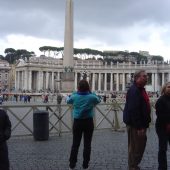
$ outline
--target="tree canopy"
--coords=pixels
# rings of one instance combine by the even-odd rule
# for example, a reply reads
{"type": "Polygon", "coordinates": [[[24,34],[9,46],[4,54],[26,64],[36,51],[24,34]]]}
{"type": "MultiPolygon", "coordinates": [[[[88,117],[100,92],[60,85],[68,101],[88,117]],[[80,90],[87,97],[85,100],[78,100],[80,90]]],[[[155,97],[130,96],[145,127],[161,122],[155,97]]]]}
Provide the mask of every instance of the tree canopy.
{"type": "MultiPolygon", "coordinates": [[[[120,62],[126,62],[130,61],[132,62],[136,61],[138,63],[142,61],[148,62],[148,57],[141,54],[137,52],[130,52],[130,53],[126,51],[114,51],[116,52],[108,51],[101,51],[88,48],[81,49],[79,48],[74,48],[73,53],[74,51],[74,59],[78,59],[81,56],[85,56],[85,59],[90,58],[95,59],[95,56],[99,60],[108,62],[110,64],[112,61],[113,63],[120,62]]],[[[24,58],[30,59],[28,58],[35,55],[35,53],[34,52],[30,52],[24,49],[20,49],[16,50],[12,48],[6,48],[4,52],[6,56],[0,55],[0,59],[2,59],[6,60],[11,64],[15,63],[17,59],[26,59],[24,58]]],[[[64,47],[63,47],[43,46],[39,48],[40,51],[44,53],[45,57],[47,52],[50,57],[50,53],[53,52],[55,57],[58,53],[61,53],[63,57],[64,49],[64,47]]],[[[151,60],[163,61],[163,57],[161,56],[151,56],[151,60]]]]}
{"type": "Polygon", "coordinates": [[[4,52],[5,54],[4,59],[10,63],[11,64],[13,64],[17,61],[15,60],[22,59],[26,59],[24,58],[30,59],[28,58],[32,56],[36,54],[34,52],[30,52],[24,49],[20,49],[16,50],[12,48],[7,48],[7,50],[6,48],[4,52]]]}

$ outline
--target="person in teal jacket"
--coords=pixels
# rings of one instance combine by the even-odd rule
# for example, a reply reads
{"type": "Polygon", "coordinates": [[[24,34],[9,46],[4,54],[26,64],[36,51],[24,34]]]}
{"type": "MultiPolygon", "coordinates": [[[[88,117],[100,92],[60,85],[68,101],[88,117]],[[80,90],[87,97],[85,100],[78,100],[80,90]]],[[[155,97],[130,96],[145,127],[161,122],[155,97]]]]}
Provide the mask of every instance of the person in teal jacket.
{"type": "Polygon", "coordinates": [[[70,169],[74,169],[76,165],[78,152],[81,141],[82,136],[83,134],[84,140],[83,160],[83,169],[88,169],[90,158],[91,148],[91,144],[94,127],[93,119],[94,113],[94,109],[95,105],[99,103],[100,99],[95,93],[91,93],[89,85],[87,81],[82,79],[79,83],[77,92],[73,92],[71,96],[67,98],[66,102],[73,105],[73,112],[72,112],[74,120],[73,127],[73,143],[71,149],[70,157],[69,161],[70,161],[69,167],[70,169]]]}

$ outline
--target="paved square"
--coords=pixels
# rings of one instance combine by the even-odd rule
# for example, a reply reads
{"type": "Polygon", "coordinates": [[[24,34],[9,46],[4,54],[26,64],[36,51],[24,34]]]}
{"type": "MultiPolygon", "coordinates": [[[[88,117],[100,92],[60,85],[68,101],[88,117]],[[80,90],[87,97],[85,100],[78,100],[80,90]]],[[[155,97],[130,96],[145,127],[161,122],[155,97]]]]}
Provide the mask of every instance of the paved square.
{"type": "MultiPolygon", "coordinates": [[[[68,163],[69,156],[72,140],[72,134],[66,133],[60,137],[56,136],[51,136],[48,141],[34,141],[32,137],[13,137],[8,141],[10,162],[11,166],[11,170],[68,170],[68,163]]],[[[94,135],[92,143],[92,150],[90,166],[91,170],[127,170],[127,132],[117,132],[110,130],[99,130],[94,132],[94,135]]],[[[148,140],[144,156],[141,165],[141,170],[157,170],[157,162],[158,140],[153,126],[148,131],[148,140]]],[[[81,170],[82,158],[82,142],[79,152],[77,165],[75,170],[81,170]]],[[[170,153],[168,150],[168,159],[170,155],[170,153]]],[[[168,165],[170,169],[170,163],[168,160],[168,165]]]]}

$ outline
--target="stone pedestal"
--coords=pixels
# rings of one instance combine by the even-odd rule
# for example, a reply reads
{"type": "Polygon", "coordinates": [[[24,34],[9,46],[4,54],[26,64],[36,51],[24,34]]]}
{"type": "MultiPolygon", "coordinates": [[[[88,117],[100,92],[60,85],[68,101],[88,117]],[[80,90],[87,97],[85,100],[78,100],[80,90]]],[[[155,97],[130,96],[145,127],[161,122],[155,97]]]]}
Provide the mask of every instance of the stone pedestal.
{"type": "Polygon", "coordinates": [[[74,73],[72,72],[63,72],[62,75],[61,81],[62,79],[61,84],[61,91],[64,92],[69,92],[67,93],[73,92],[74,88],[74,73]]]}

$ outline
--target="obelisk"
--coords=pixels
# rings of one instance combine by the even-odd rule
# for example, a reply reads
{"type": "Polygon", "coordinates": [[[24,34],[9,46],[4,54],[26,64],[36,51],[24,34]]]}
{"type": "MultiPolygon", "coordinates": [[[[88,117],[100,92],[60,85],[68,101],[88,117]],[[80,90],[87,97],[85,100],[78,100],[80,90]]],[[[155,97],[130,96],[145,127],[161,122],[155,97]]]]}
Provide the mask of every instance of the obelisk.
{"type": "Polygon", "coordinates": [[[63,65],[62,82],[61,81],[62,87],[62,91],[65,92],[69,92],[73,91],[74,87],[74,69],[73,52],[73,1],[71,0],[66,0],[65,18],[65,26],[64,43],[64,48],[63,65]]]}
{"type": "Polygon", "coordinates": [[[72,0],[67,0],[66,2],[65,19],[65,26],[64,43],[64,54],[63,63],[64,67],[73,67],[73,4],[72,0]]]}

